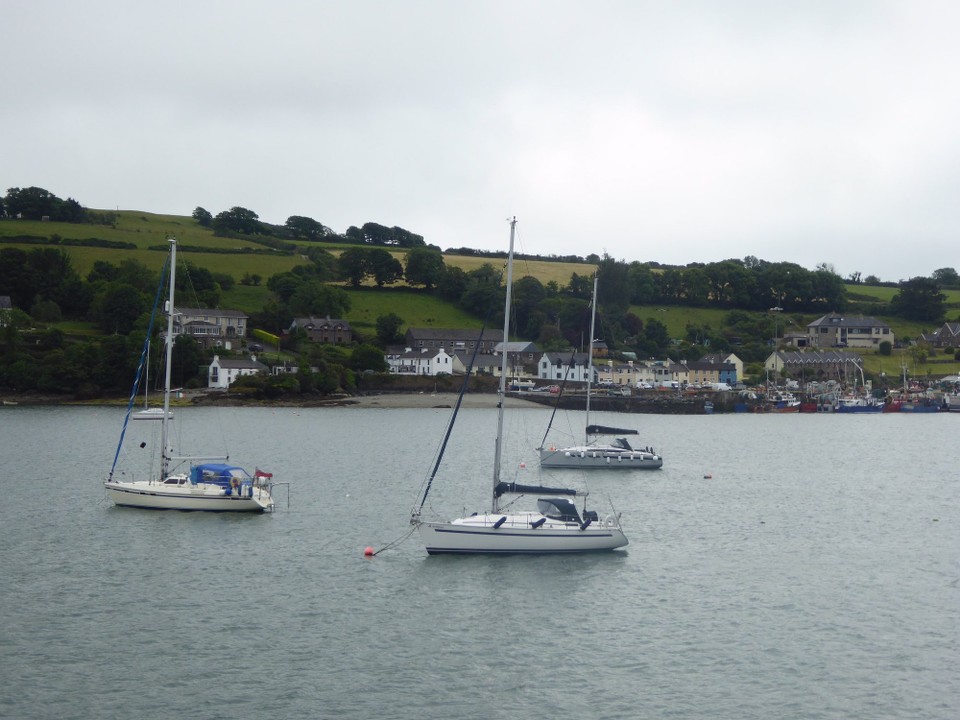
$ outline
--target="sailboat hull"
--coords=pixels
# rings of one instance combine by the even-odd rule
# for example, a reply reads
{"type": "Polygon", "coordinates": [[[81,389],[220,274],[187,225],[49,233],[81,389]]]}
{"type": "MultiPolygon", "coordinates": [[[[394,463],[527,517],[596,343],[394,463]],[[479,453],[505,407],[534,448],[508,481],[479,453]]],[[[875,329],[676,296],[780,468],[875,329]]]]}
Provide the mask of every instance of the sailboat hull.
{"type": "Polygon", "coordinates": [[[544,448],[540,449],[540,465],[544,468],[585,469],[653,470],[662,468],[663,458],[655,453],[636,450],[627,451],[612,447],[583,446],[552,449],[544,448]]]}
{"type": "Polygon", "coordinates": [[[135,482],[108,482],[104,484],[108,497],[118,506],[148,509],[166,509],[190,511],[256,512],[262,512],[272,509],[273,500],[269,492],[260,488],[254,488],[252,496],[225,495],[222,488],[209,484],[204,484],[168,487],[161,483],[143,481],[135,482]]]}
{"type": "Polygon", "coordinates": [[[546,519],[535,513],[507,516],[507,521],[498,524],[503,515],[479,515],[447,522],[420,522],[418,528],[428,554],[561,554],[606,551],[626,546],[629,542],[613,518],[581,528],[579,524],[546,519]],[[532,527],[540,518],[545,520],[539,527],[532,527]]]}

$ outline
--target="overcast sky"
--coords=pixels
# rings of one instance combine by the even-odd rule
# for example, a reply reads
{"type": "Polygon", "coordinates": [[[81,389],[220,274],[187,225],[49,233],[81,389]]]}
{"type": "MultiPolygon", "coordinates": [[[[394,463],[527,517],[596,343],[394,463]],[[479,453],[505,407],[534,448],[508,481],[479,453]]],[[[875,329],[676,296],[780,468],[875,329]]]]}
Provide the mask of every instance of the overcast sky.
{"type": "Polygon", "coordinates": [[[754,256],[813,268],[826,262],[845,277],[856,271],[894,281],[960,265],[957,237],[960,179],[960,6],[958,2],[643,0],[571,2],[397,0],[176,2],[3,0],[0,16],[0,178],[3,188],[38,186],[91,207],[189,215],[199,205],[215,214],[237,205],[253,210],[266,222],[283,224],[290,215],[308,215],[340,233],[369,221],[406,228],[438,246],[506,249],[508,216],[517,215],[520,251],[545,254],[604,254],[620,259],[681,264],[754,256]]]}

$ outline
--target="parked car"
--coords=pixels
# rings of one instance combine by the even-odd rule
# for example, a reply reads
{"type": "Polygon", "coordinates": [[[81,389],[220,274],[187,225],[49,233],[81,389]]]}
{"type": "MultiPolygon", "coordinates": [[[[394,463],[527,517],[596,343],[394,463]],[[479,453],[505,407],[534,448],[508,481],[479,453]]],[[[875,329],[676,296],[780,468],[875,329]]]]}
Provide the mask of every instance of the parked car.
{"type": "Polygon", "coordinates": [[[252,343],[248,343],[247,347],[250,352],[261,352],[265,349],[262,344],[254,342],[250,342],[252,343]]]}

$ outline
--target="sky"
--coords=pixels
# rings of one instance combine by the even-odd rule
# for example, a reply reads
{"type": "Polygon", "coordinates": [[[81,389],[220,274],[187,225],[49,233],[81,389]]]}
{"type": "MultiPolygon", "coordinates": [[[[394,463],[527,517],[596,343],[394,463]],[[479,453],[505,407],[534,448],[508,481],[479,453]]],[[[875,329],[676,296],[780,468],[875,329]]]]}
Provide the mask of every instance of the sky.
{"type": "Polygon", "coordinates": [[[476,0],[144,1],[1,0],[0,188],[38,186],[88,207],[189,215],[199,206],[215,214],[239,205],[278,225],[293,215],[309,216],[339,233],[368,222],[405,228],[437,246],[506,250],[510,216],[518,218],[517,251],[547,255],[595,255],[676,265],[750,256],[814,269],[823,262],[845,278],[857,272],[891,282],[960,266],[956,240],[960,190],[960,3],[923,0],[742,1],[630,0],[476,0]]]}

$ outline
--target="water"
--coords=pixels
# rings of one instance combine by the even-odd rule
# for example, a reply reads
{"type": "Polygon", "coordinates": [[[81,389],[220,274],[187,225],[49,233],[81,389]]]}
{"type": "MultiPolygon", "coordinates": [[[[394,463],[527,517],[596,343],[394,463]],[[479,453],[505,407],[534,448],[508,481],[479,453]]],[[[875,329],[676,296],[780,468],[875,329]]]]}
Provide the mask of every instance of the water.
{"type": "MultiPolygon", "coordinates": [[[[589,482],[593,508],[623,512],[627,551],[580,557],[427,557],[416,535],[370,560],[361,556],[364,546],[382,547],[408,533],[408,514],[450,411],[330,409],[187,409],[178,412],[190,450],[233,449],[232,460],[294,482],[290,508],[264,517],[117,509],[105,501],[99,482],[112,460],[121,414],[114,408],[0,408],[0,452],[6,509],[0,530],[0,717],[21,718],[653,718],[954,718],[960,711],[960,587],[956,440],[958,415],[603,416],[599,422],[639,424],[642,440],[665,452],[665,470],[643,474],[544,472],[547,483],[589,482]]],[[[464,410],[428,506],[448,516],[488,506],[494,422],[490,410],[464,410]]],[[[506,472],[530,483],[539,479],[533,454],[549,412],[539,408],[509,414],[506,472]]]]}

